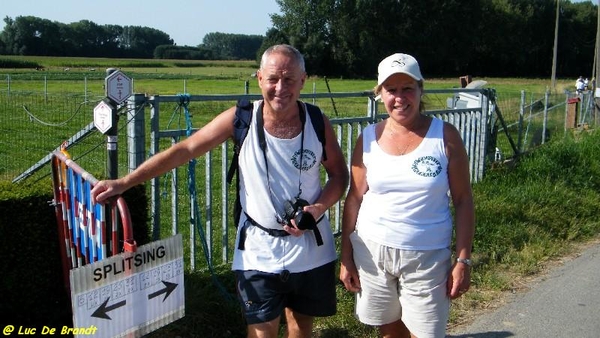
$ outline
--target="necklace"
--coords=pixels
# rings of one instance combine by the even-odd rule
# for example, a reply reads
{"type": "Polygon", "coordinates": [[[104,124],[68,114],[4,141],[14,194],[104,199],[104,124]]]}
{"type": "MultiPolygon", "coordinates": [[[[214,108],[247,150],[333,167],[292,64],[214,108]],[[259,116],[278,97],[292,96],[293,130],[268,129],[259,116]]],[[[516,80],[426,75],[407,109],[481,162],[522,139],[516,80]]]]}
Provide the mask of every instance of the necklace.
{"type": "Polygon", "coordinates": [[[399,156],[404,155],[411,150],[415,141],[419,139],[417,132],[421,129],[422,125],[422,120],[420,117],[419,120],[415,123],[415,127],[411,129],[407,128],[405,133],[395,130],[391,123],[390,124],[388,127],[387,123],[383,128],[388,130],[387,134],[395,148],[394,154],[399,156]],[[386,126],[389,128],[385,128],[386,126]]]}

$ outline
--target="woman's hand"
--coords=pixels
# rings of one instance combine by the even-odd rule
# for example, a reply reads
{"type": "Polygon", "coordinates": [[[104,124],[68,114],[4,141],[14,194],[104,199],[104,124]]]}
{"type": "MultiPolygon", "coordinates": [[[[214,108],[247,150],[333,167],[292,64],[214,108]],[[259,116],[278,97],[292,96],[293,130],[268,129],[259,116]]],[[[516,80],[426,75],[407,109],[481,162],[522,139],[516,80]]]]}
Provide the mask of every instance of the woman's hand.
{"type": "Polygon", "coordinates": [[[348,258],[350,259],[342,259],[340,267],[340,276],[339,278],[343,283],[346,289],[351,292],[358,292],[361,290],[360,281],[357,269],[353,260],[354,259],[348,258]]]}
{"type": "Polygon", "coordinates": [[[471,267],[463,263],[455,263],[452,268],[448,279],[447,286],[447,294],[451,299],[455,299],[461,296],[469,290],[470,286],[470,281],[471,267]]]}

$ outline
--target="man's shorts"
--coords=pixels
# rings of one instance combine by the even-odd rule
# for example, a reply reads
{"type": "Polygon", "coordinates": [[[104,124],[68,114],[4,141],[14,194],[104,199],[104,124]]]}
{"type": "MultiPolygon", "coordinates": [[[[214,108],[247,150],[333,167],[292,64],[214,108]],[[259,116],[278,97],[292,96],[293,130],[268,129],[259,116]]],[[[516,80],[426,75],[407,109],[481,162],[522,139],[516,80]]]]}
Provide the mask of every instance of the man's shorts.
{"type": "Polygon", "coordinates": [[[449,314],[450,300],[447,294],[447,279],[451,267],[450,250],[446,248],[437,250],[414,251],[391,248],[360,237],[356,231],[350,235],[353,248],[353,256],[359,274],[361,289],[356,298],[356,316],[362,322],[369,325],[378,326],[391,323],[401,319],[409,330],[419,338],[432,337],[444,337],[449,314]]]}
{"type": "Polygon", "coordinates": [[[238,297],[248,325],[268,322],[280,316],[287,307],[298,313],[310,316],[322,317],[334,315],[336,311],[336,296],[335,287],[336,283],[335,268],[336,260],[317,268],[299,273],[267,273],[254,270],[245,271],[235,270],[238,297]]]}

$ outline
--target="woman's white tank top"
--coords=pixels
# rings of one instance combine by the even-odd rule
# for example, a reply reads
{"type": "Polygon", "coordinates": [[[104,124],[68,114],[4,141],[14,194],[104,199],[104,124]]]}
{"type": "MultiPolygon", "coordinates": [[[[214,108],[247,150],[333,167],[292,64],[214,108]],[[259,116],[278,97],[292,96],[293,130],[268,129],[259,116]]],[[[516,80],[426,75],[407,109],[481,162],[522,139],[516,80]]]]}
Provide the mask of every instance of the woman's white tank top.
{"type": "Polygon", "coordinates": [[[356,228],[360,235],[383,245],[404,250],[431,250],[449,247],[452,234],[452,221],[449,202],[448,161],[445,150],[443,135],[443,121],[434,117],[426,136],[415,150],[404,155],[396,156],[385,153],[379,146],[377,142],[374,123],[363,130],[363,162],[366,168],[368,189],[363,198],[358,217],[356,228]]]}

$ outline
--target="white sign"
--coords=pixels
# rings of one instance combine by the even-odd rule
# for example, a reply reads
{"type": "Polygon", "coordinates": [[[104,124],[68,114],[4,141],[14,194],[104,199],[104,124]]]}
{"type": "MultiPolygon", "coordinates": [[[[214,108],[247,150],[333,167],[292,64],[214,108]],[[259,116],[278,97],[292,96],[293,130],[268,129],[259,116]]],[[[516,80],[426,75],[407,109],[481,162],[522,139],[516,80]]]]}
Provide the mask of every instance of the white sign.
{"type": "Polygon", "coordinates": [[[111,128],[113,124],[112,107],[102,100],[93,110],[94,114],[94,125],[100,132],[104,134],[111,128]]]}
{"type": "Polygon", "coordinates": [[[132,93],[131,79],[120,71],[116,71],[111,74],[105,79],[106,95],[117,104],[120,104],[127,100],[132,93]]]}
{"type": "MultiPolygon", "coordinates": [[[[184,296],[184,270],[182,236],[178,234],[168,239],[154,242],[138,247],[135,253],[126,252],[70,271],[71,296],[73,312],[73,327],[93,329],[96,337],[140,337],[183,317],[185,313],[184,296]]],[[[76,333],[76,337],[85,337],[76,333]]]]}

